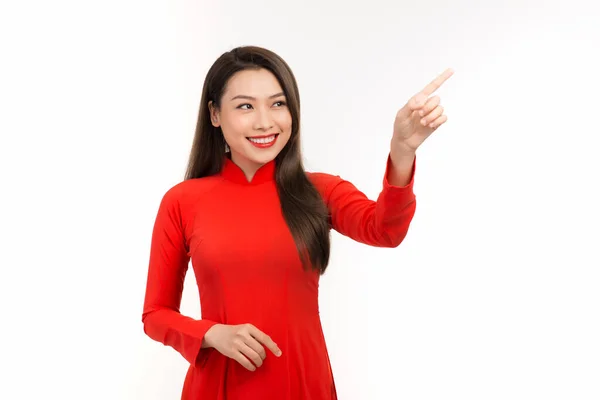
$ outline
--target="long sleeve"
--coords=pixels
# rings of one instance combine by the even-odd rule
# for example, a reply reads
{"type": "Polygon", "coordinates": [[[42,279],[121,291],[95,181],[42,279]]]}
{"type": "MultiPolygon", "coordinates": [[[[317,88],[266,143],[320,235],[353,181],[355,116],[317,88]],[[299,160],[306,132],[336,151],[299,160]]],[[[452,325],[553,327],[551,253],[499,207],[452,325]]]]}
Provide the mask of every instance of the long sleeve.
{"type": "Polygon", "coordinates": [[[317,187],[321,192],[329,210],[331,227],[340,233],[359,242],[378,247],[397,247],[405,238],[416,209],[416,200],[413,190],[416,159],[413,164],[413,168],[410,182],[405,187],[391,186],[388,181],[389,172],[391,167],[391,160],[388,154],[387,162],[383,182],[383,187],[376,201],[370,199],[351,183],[337,176],[322,174],[316,174],[315,181],[317,187]]]}
{"type": "Polygon", "coordinates": [[[199,321],[183,315],[179,311],[182,295],[184,280],[188,268],[189,258],[182,220],[182,216],[178,192],[176,187],[168,191],[161,201],[153,229],[146,289],[142,318],[144,332],[151,338],[175,349],[189,362],[195,366],[200,355],[202,342],[205,334],[216,322],[203,319],[199,321]]]}

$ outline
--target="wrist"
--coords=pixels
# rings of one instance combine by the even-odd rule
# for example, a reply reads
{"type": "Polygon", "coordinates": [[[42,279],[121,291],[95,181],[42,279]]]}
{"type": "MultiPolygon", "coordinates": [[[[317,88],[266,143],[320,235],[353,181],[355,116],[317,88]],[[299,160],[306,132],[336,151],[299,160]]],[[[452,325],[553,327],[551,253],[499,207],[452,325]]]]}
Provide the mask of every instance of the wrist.
{"type": "Polygon", "coordinates": [[[389,184],[393,186],[403,187],[410,183],[413,172],[413,167],[416,155],[414,151],[392,151],[390,154],[390,168],[388,170],[388,174],[387,179],[389,184]]]}
{"type": "Polygon", "coordinates": [[[223,324],[215,324],[207,330],[203,338],[202,343],[202,348],[210,348],[214,347],[214,341],[215,327],[216,327],[223,324]]]}
{"type": "Polygon", "coordinates": [[[416,152],[413,150],[395,149],[390,150],[390,158],[393,166],[396,168],[401,170],[406,169],[411,169],[412,166],[416,157],[416,152]]]}
{"type": "Polygon", "coordinates": [[[394,158],[394,161],[407,160],[413,160],[416,155],[416,149],[411,147],[403,141],[393,138],[391,142],[390,151],[391,156],[394,158]]]}

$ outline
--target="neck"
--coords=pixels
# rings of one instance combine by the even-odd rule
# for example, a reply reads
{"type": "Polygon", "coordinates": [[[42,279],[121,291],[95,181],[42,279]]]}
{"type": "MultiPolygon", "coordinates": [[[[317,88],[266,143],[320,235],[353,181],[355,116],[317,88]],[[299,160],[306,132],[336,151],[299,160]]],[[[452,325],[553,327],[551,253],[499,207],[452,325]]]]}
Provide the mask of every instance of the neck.
{"type": "Polygon", "coordinates": [[[262,164],[251,161],[244,157],[238,156],[232,152],[228,155],[225,156],[225,164],[222,173],[225,178],[240,184],[245,184],[254,185],[263,183],[274,180],[275,166],[276,160],[271,160],[266,163],[262,164]]]}
{"type": "Polygon", "coordinates": [[[251,182],[253,178],[258,170],[262,165],[253,162],[245,158],[237,156],[237,154],[232,152],[231,155],[231,159],[243,172],[248,182],[251,182]]]}

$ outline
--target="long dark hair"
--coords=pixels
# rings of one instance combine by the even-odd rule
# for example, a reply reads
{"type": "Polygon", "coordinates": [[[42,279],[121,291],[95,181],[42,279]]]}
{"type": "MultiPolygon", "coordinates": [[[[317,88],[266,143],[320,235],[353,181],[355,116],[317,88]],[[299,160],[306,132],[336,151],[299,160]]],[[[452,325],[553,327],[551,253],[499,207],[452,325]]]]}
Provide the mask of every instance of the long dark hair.
{"type": "Polygon", "coordinates": [[[275,159],[276,171],[276,184],[280,200],[282,213],[295,241],[301,261],[305,269],[309,266],[323,274],[329,262],[330,244],[328,210],[318,191],[306,176],[302,161],[300,138],[300,99],[296,80],[289,66],[280,56],[269,50],[254,46],[245,46],[236,48],[221,55],[210,68],[205,79],[200,103],[199,114],[185,178],[185,180],[214,175],[220,172],[223,166],[226,143],[220,127],[214,127],[211,122],[208,104],[212,101],[217,110],[221,105],[221,99],[230,78],[237,72],[248,69],[266,69],[275,75],[284,92],[292,119],[292,127],[290,139],[275,159]]]}

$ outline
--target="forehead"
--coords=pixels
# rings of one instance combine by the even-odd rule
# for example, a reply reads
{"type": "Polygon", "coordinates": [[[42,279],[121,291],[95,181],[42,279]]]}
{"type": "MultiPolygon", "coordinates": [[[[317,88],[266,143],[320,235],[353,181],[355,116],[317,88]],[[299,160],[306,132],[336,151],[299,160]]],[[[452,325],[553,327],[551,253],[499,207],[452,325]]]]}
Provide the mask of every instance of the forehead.
{"type": "Polygon", "coordinates": [[[282,91],[282,89],[274,74],[265,69],[260,69],[258,70],[245,70],[235,73],[229,80],[225,92],[227,100],[234,96],[241,95],[245,95],[260,98],[267,97],[282,91]]]}

